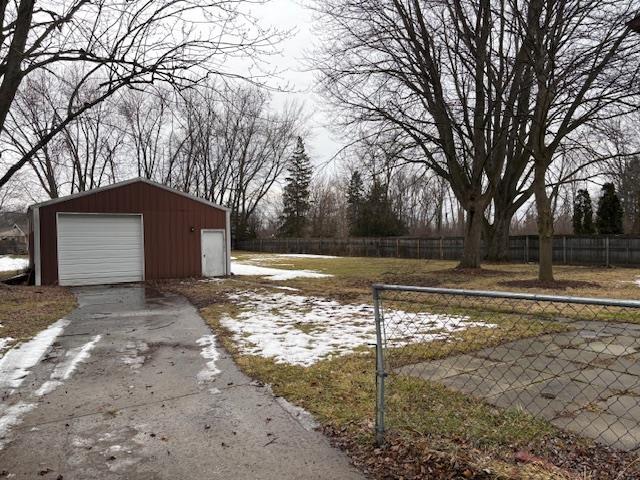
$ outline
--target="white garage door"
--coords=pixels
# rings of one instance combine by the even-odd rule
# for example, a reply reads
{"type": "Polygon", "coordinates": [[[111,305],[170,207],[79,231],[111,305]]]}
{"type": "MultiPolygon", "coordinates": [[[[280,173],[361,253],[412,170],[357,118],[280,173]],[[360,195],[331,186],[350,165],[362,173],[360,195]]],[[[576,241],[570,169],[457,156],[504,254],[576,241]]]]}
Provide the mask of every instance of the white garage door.
{"type": "Polygon", "coordinates": [[[138,215],[65,214],[59,214],[57,223],[58,261],[58,276],[60,285],[88,285],[143,281],[144,259],[142,217],[138,215]]]}

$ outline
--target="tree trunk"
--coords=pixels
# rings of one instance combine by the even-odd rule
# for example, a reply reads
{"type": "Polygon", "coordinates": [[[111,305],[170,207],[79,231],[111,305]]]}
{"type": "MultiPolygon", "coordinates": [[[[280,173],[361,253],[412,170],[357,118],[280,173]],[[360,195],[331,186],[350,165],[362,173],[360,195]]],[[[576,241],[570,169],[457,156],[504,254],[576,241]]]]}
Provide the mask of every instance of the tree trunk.
{"type": "Polygon", "coordinates": [[[544,171],[539,172],[537,166],[534,181],[534,189],[537,211],[537,220],[539,240],[539,264],[538,279],[542,282],[554,282],[553,269],[553,218],[551,206],[551,199],[547,193],[545,184],[544,171]]]}
{"type": "Polygon", "coordinates": [[[486,260],[496,262],[504,262],[509,260],[509,243],[510,225],[513,215],[509,212],[500,211],[496,210],[493,224],[488,224],[485,229],[487,249],[486,260]]]}
{"type": "Polygon", "coordinates": [[[458,267],[461,268],[480,268],[482,256],[481,247],[483,220],[484,222],[484,208],[482,208],[482,202],[475,202],[466,212],[466,218],[464,236],[464,246],[463,255],[458,267]]]}

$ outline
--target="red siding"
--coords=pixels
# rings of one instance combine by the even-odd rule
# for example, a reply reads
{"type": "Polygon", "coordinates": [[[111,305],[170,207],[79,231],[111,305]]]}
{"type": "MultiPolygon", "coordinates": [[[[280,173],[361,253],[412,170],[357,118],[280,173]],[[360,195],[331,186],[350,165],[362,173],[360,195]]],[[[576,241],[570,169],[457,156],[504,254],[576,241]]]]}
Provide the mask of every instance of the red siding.
{"type": "Polygon", "coordinates": [[[41,281],[42,285],[58,283],[56,213],[61,212],[88,213],[142,213],[143,217],[145,262],[145,279],[177,278],[201,275],[201,229],[226,229],[226,211],[153,185],[140,181],[101,191],[53,204],[40,207],[40,239],[41,281]]]}

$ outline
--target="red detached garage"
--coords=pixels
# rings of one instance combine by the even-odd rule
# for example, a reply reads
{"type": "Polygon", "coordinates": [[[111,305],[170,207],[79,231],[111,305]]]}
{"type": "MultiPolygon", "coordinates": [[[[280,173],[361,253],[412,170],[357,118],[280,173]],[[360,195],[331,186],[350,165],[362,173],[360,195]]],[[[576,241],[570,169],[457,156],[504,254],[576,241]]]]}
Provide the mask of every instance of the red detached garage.
{"type": "Polygon", "coordinates": [[[29,208],[30,228],[30,261],[37,285],[84,285],[132,282],[154,279],[228,275],[230,271],[230,212],[227,208],[144,179],[139,178],[33,205],[29,208]]]}

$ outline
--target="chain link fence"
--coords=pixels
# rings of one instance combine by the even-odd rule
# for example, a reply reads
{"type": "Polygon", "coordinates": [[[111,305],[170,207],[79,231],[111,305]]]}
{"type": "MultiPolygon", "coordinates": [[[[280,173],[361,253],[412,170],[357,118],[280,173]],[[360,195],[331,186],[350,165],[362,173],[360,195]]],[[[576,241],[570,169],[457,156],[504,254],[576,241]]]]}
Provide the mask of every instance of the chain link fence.
{"type": "Polygon", "coordinates": [[[409,431],[423,435],[437,442],[462,444],[481,447],[546,444],[560,438],[554,445],[583,444],[618,452],[630,452],[640,448],[640,301],[633,301],[383,285],[375,285],[373,289],[377,331],[376,374],[376,439],[380,445],[391,432],[409,431]]]}

